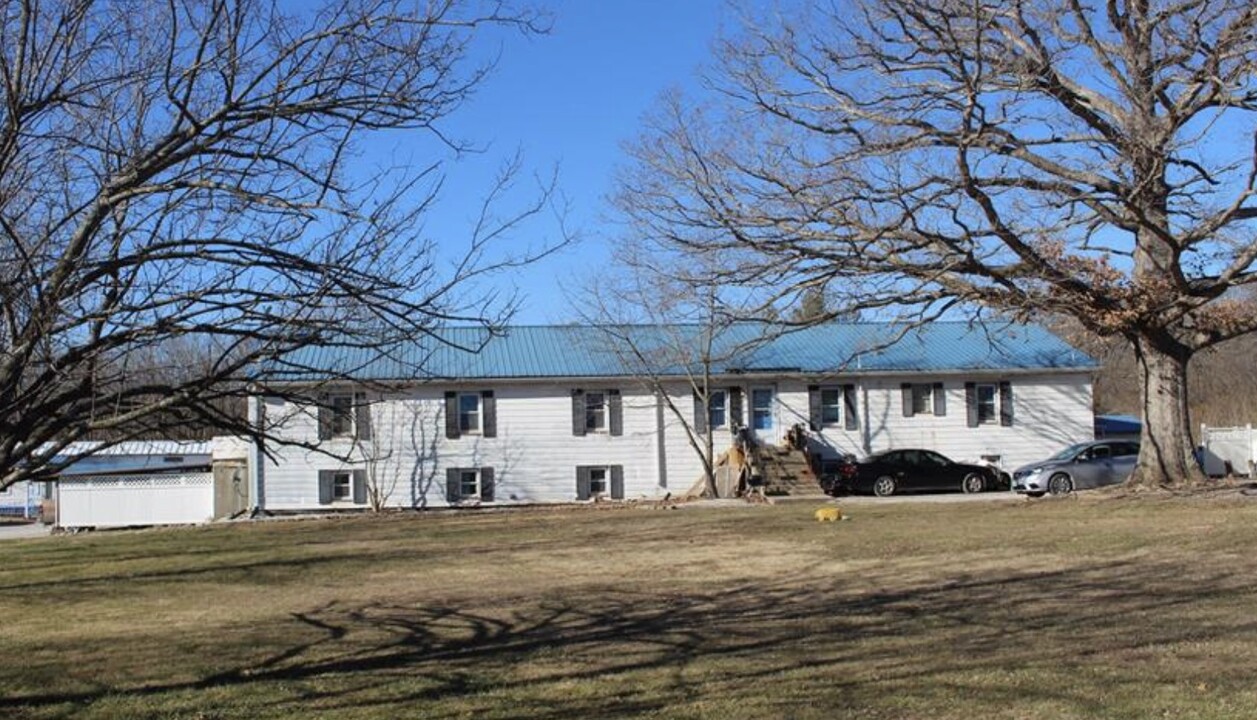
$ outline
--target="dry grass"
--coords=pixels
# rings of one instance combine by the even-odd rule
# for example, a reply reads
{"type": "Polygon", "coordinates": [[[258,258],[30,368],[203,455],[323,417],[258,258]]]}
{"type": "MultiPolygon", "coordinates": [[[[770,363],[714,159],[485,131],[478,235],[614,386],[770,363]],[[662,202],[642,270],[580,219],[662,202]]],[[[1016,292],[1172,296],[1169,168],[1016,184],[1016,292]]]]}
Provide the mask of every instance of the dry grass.
{"type": "Polygon", "coordinates": [[[1232,718],[1252,716],[1257,702],[1250,671],[1257,667],[1257,563],[1249,549],[1257,538],[1257,500],[1139,497],[1007,504],[889,505],[851,507],[852,522],[815,523],[811,505],[696,510],[553,511],[309,521],[65,537],[7,543],[0,583],[1,716],[47,718],[425,717],[556,718],[632,716],[738,718],[1232,718]]]}

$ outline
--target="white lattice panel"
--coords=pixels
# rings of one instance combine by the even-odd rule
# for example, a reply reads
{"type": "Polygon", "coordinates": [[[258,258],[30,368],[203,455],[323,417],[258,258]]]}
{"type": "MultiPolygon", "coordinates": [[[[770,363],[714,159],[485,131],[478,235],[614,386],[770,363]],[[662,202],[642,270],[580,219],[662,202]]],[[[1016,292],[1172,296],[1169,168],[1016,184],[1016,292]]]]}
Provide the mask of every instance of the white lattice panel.
{"type": "Polygon", "coordinates": [[[137,525],[188,524],[209,521],[213,515],[213,477],[211,472],[110,476],[62,479],[58,484],[58,502],[59,524],[64,527],[113,527],[137,525]]]}

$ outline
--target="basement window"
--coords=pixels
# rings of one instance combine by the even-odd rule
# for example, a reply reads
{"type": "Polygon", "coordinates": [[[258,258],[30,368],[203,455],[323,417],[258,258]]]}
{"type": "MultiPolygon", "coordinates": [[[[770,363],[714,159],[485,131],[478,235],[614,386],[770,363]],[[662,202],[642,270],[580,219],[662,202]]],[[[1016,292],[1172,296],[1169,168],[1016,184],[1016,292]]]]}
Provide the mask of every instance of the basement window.
{"type": "Polygon", "coordinates": [[[353,493],[353,478],[351,472],[335,472],[332,477],[332,497],[334,502],[347,501],[352,501],[353,493]]]}

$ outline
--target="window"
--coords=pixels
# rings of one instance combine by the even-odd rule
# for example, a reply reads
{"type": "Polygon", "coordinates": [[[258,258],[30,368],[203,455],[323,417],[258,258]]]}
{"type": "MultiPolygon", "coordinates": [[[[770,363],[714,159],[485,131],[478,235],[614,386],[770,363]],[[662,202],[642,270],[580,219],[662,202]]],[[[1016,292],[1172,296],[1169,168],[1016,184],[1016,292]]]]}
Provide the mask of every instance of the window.
{"type": "Polygon", "coordinates": [[[821,432],[828,428],[842,428],[849,431],[859,429],[856,388],[854,384],[825,386],[817,385],[808,385],[808,427],[814,432],[821,432]]]}
{"type": "Polygon", "coordinates": [[[1109,446],[1105,445],[1098,445],[1093,447],[1089,453],[1089,459],[1103,459],[1111,456],[1111,450],[1109,446]]]}
{"type": "Polygon", "coordinates": [[[752,407],[751,418],[751,425],[753,430],[770,430],[773,426],[773,390],[769,388],[753,388],[751,392],[751,403],[752,407]]]}
{"type": "Polygon", "coordinates": [[[496,399],[492,390],[485,390],[478,392],[454,391],[445,391],[444,412],[445,435],[446,439],[457,439],[464,435],[476,435],[486,438],[496,438],[496,399]]]}
{"type": "Polygon", "coordinates": [[[1000,419],[997,407],[998,387],[993,384],[978,384],[976,388],[976,399],[977,419],[979,424],[991,424],[998,423],[1000,419]]]}
{"type": "Polygon", "coordinates": [[[586,392],[585,397],[586,422],[585,427],[587,432],[604,432],[607,428],[607,406],[605,392],[586,392]]]}
{"type": "Polygon", "coordinates": [[[822,388],[820,392],[821,402],[821,418],[822,424],[827,425],[837,424],[842,422],[842,392],[840,388],[822,388]]]}
{"type": "Polygon", "coordinates": [[[589,391],[578,388],[571,390],[572,402],[572,436],[583,436],[589,434],[619,436],[623,434],[623,405],[620,391],[614,388],[589,391]]]}
{"type": "Polygon", "coordinates": [[[329,395],[330,417],[329,421],[330,432],[333,437],[353,436],[354,432],[354,409],[353,396],[349,394],[329,395]]]}
{"type": "Polygon", "coordinates": [[[613,499],[624,499],[624,473],[622,465],[599,465],[597,466],[576,466],[576,499],[583,501],[596,500],[600,498],[613,499]]]}
{"type": "Polygon", "coordinates": [[[341,502],[352,501],[353,497],[353,477],[351,472],[337,472],[332,474],[332,500],[335,502],[341,502]]]}
{"type": "Polygon", "coordinates": [[[461,468],[447,468],[447,475],[446,496],[449,503],[462,503],[468,501],[493,502],[495,498],[495,488],[494,469],[490,467],[465,467],[461,468]]]}
{"type": "Polygon", "coordinates": [[[714,429],[726,427],[728,424],[728,395],[726,390],[711,390],[709,397],[709,428],[714,429]]]}
{"type": "Polygon", "coordinates": [[[473,393],[463,393],[458,396],[458,419],[460,433],[479,433],[481,429],[481,398],[479,394],[473,393]]]}
{"type": "Polygon", "coordinates": [[[325,505],[344,503],[363,504],[367,502],[365,470],[318,470],[318,496],[320,504],[325,505]]]}
{"type": "Polygon", "coordinates": [[[589,468],[589,492],[591,496],[608,495],[610,492],[610,485],[608,468],[603,467],[589,468]]]}
{"type": "Polygon", "coordinates": [[[933,386],[929,384],[912,384],[912,408],[913,414],[933,414],[933,386]]]}
{"type": "Polygon", "coordinates": [[[464,498],[469,497],[479,497],[480,491],[479,472],[476,470],[461,470],[459,473],[459,496],[464,498]]]}

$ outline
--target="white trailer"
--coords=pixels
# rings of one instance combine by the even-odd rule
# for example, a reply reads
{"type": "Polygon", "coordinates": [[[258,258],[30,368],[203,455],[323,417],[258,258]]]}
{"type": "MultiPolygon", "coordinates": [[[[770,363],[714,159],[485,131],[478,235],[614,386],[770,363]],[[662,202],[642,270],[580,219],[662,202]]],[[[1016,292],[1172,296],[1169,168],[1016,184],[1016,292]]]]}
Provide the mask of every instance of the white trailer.
{"type": "Polygon", "coordinates": [[[1221,428],[1201,425],[1201,439],[1203,455],[1202,460],[1205,473],[1211,476],[1222,476],[1231,474],[1252,476],[1254,464],[1257,463],[1257,435],[1254,431],[1252,425],[1221,428]]]}

